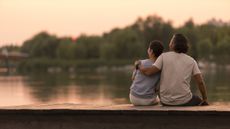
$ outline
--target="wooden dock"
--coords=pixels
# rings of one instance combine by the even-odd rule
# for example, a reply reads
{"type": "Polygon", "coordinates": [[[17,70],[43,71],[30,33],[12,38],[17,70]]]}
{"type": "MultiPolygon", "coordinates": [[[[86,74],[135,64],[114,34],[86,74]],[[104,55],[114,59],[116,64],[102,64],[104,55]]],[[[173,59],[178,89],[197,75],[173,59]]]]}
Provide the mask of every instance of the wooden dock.
{"type": "Polygon", "coordinates": [[[9,107],[0,107],[0,129],[230,129],[230,105],[213,105],[209,106],[189,107],[166,107],[158,105],[156,106],[133,106],[129,104],[117,105],[89,105],[71,104],[68,103],[64,104],[54,104],[32,105],[9,107]]]}

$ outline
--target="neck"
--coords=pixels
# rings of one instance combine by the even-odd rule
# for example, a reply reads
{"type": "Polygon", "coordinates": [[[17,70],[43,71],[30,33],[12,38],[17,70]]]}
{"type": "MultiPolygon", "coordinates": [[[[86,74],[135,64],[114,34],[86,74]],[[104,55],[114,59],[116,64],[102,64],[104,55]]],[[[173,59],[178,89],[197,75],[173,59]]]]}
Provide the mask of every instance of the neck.
{"type": "Polygon", "coordinates": [[[155,61],[156,61],[157,58],[154,56],[150,56],[149,59],[155,61]]]}

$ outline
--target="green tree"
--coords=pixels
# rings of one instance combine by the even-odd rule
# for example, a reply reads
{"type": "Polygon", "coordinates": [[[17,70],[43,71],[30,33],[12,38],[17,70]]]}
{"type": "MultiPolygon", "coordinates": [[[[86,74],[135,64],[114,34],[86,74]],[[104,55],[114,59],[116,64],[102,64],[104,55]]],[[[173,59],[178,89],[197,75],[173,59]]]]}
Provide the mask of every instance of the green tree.
{"type": "Polygon", "coordinates": [[[89,36],[83,35],[79,37],[76,42],[75,49],[75,56],[76,58],[87,59],[98,59],[100,56],[100,46],[103,41],[101,37],[97,36],[89,36]]]}
{"type": "Polygon", "coordinates": [[[21,47],[16,45],[7,45],[0,47],[0,51],[5,50],[3,49],[7,49],[8,52],[19,52],[21,47]]]}
{"type": "MultiPolygon", "coordinates": [[[[144,49],[144,45],[143,41],[139,38],[138,33],[130,28],[124,28],[126,29],[118,30],[113,30],[110,34],[110,35],[106,37],[107,44],[103,44],[107,46],[102,48],[106,49],[105,48],[112,49],[114,49],[110,51],[113,52],[115,58],[118,59],[133,59],[143,57],[143,54],[145,54],[144,49]]],[[[109,52],[108,50],[107,52],[109,52]]]]}
{"type": "Polygon", "coordinates": [[[184,34],[188,39],[190,44],[188,45],[190,45],[189,54],[190,55],[197,60],[199,54],[197,48],[197,43],[199,40],[198,38],[197,27],[194,23],[192,19],[189,19],[183,26],[177,29],[177,32],[180,33],[184,34]]]}
{"type": "Polygon", "coordinates": [[[72,60],[70,59],[74,60],[75,58],[75,44],[72,40],[71,38],[64,38],[62,39],[61,39],[56,51],[57,58],[62,59],[72,60]]]}
{"type": "Polygon", "coordinates": [[[31,39],[24,42],[22,46],[21,51],[26,53],[30,55],[28,56],[35,57],[40,57],[55,58],[56,56],[56,50],[58,46],[59,41],[57,37],[56,36],[52,36],[45,32],[42,32],[36,35],[31,39]]]}
{"type": "Polygon", "coordinates": [[[198,42],[198,47],[199,59],[210,60],[211,56],[212,58],[212,53],[213,45],[210,39],[204,39],[198,42]]]}
{"type": "Polygon", "coordinates": [[[216,51],[215,52],[217,58],[216,59],[219,63],[223,64],[230,63],[230,59],[229,61],[230,57],[230,36],[228,36],[224,38],[219,42],[218,42],[216,51]]]}
{"type": "Polygon", "coordinates": [[[115,54],[116,52],[114,48],[115,48],[115,45],[111,43],[107,42],[105,43],[103,43],[100,47],[100,58],[103,60],[109,60],[116,59],[116,55],[115,54]]]}
{"type": "Polygon", "coordinates": [[[138,24],[142,30],[143,36],[145,40],[145,47],[147,48],[150,41],[155,40],[159,40],[163,41],[165,49],[166,48],[168,47],[168,44],[175,30],[174,29],[172,26],[170,21],[166,22],[160,17],[158,16],[150,16],[146,18],[147,19],[142,21],[140,20],[135,24],[138,24]]]}

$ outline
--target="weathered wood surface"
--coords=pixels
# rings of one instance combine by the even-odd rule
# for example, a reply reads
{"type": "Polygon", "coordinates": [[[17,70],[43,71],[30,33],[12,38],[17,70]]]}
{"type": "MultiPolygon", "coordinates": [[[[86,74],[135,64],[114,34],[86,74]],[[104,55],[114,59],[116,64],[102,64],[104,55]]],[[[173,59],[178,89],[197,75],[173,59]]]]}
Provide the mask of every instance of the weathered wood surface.
{"type": "Polygon", "coordinates": [[[230,105],[213,105],[209,106],[187,107],[166,107],[158,105],[156,106],[133,106],[129,104],[117,105],[91,105],[71,104],[68,103],[64,104],[51,104],[31,105],[8,107],[0,107],[0,129],[230,129],[230,105]]]}
{"type": "Polygon", "coordinates": [[[168,110],[177,111],[230,111],[230,104],[212,104],[208,106],[200,106],[178,107],[180,106],[171,107],[158,105],[152,106],[134,106],[131,104],[110,105],[105,105],[81,104],[66,103],[62,103],[60,104],[42,104],[30,105],[12,106],[0,107],[0,110],[9,109],[16,109],[14,110],[21,109],[42,110],[53,109],[62,109],[81,110],[138,110],[143,111],[147,110],[158,111],[170,111],[168,110]]]}

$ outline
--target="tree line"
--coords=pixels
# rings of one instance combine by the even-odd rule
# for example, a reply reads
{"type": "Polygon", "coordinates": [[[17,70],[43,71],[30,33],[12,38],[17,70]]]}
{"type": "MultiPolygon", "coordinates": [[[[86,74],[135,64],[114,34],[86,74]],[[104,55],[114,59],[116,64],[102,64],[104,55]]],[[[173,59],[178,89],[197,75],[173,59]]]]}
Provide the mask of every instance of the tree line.
{"type": "Polygon", "coordinates": [[[70,37],[59,37],[50,34],[46,32],[41,32],[37,34],[23,43],[22,46],[17,47],[13,46],[5,46],[0,49],[7,48],[11,50],[17,50],[28,54],[30,58],[27,59],[27,61],[31,61],[33,59],[46,59],[50,61],[53,60],[75,61],[90,60],[101,60],[105,61],[116,60],[133,60],[147,57],[146,50],[150,41],[155,40],[160,40],[162,41],[166,51],[168,50],[168,44],[174,33],[181,33],[185,35],[189,39],[190,45],[190,49],[189,54],[193,57],[198,60],[212,61],[217,62],[223,64],[230,63],[230,23],[220,21],[212,19],[202,24],[195,24],[191,18],[182,25],[183,26],[178,27],[174,27],[171,21],[164,21],[161,17],[153,15],[155,16],[149,16],[146,18],[139,18],[132,24],[126,27],[122,28],[115,28],[110,31],[105,33],[102,35],[82,35],[74,39],[70,37]]]}

